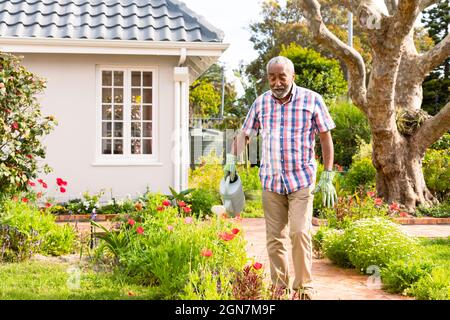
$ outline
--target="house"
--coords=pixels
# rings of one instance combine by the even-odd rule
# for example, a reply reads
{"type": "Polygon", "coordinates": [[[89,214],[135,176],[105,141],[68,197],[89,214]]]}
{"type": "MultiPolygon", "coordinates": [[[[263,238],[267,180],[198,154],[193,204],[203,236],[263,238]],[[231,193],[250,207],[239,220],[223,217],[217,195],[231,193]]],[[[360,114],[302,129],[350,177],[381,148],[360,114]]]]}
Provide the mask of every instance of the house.
{"type": "MultiPolygon", "coordinates": [[[[50,181],[60,177],[69,182],[64,198],[79,198],[83,191],[95,193],[102,189],[109,195],[119,198],[148,190],[169,193],[169,185],[180,191],[187,187],[189,161],[188,103],[189,84],[218,59],[228,46],[223,41],[223,33],[177,0],[0,0],[0,50],[24,57],[22,62],[27,69],[47,79],[47,89],[39,98],[44,115],[54,115],[58,122],[56,129],[44,139],[47,150],[46,162],[55,170],[46,177],[50,181]]],[[[51,190],[50,185],[47,193],[61,200],[62,195],[51,190]]]]}

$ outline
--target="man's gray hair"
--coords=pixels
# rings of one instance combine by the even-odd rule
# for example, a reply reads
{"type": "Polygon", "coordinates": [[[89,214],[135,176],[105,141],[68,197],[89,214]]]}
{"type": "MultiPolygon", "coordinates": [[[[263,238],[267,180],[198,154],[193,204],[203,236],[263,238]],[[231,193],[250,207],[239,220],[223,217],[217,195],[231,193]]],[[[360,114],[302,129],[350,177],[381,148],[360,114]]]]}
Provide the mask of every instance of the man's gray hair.
{"type": "Polygon", "coordinates": [[[281,64],[287,66],[289,71],[290,71],[293,73],[295,73],[295,69],[292,61],[289,59],[283,56],[277,56],[272,58],[271,58],[267,64],[266,69],[267,74],[269,73],[269,69],[271,65],[277,64],[281,64]]]}

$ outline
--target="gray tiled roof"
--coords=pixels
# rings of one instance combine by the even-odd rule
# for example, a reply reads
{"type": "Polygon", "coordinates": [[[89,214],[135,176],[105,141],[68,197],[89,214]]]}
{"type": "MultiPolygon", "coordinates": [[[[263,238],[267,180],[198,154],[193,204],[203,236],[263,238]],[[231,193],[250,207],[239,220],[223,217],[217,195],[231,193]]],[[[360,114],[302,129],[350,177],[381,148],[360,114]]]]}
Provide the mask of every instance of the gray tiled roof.
{"type": "Polygon", "coordinates": [[[176,41],[203,42],[223,42],[223,32],[212,26],[202,17],[187,8],[185,4],[177,0],[0,0],[0,37],[23,37],[123,40],[176,41]]]}

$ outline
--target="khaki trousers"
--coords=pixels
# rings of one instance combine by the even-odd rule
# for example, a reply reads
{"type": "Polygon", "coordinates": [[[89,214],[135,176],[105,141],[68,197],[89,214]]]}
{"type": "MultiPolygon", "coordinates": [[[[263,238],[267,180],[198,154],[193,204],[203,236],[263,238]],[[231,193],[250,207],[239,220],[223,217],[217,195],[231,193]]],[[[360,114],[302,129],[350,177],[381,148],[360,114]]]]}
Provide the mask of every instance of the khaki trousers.
{"type": "Polygon", "coordinates": [[[311,193],[314,189],[314,183],[308,187],[285,195],[263,190],[262,197],[263,207],[266,225],[266,237],[270,266],[271,278],[273,285],[289,288],[289,267],[287,250],[285,246],[287,226],[289,225],[289,235],[292,246],[292,255],[295,277],[292,285],[292,289],[312,288],[312,226],[313,196],[311,193]]]}

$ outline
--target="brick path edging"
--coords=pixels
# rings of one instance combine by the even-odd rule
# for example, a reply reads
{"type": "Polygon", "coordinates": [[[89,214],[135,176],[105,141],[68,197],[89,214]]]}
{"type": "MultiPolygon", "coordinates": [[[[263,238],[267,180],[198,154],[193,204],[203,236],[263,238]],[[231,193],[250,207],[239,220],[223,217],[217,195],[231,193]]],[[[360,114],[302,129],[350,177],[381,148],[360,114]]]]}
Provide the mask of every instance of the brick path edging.
{"type": "MultiPolygon", "coordinates": [[[[436,218],[432,217],[414,218],[404,218],[398,217],[400,218],[393,218],[394,221],[400,224],[405,225],[431,225],[450,224],[450,218],[436,218]]],[[[328,220],[324,219],[320,219],[316,217],[313,217],[312,222],[313,225],[316,226],[326,225],[328,220]]]]}

